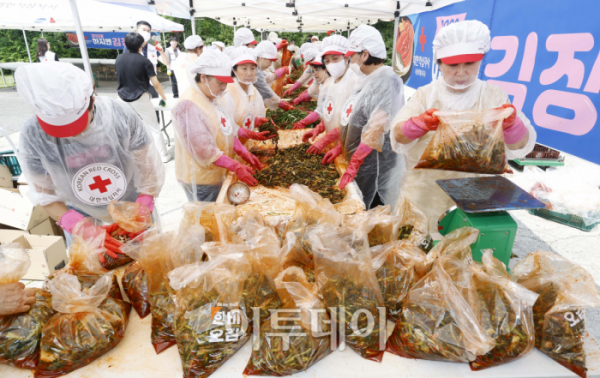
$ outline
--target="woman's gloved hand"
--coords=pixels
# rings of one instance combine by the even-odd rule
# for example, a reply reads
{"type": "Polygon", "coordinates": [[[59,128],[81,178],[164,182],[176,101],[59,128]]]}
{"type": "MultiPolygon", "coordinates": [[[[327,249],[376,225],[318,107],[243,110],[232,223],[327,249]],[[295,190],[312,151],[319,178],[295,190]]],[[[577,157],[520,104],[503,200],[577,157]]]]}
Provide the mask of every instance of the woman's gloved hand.
{"type": "Polygon", "coordinates": [[[297,98],[292,101],[293,104],[296,105],[301,104],[299,103],[310,101],[311,99],[310,95],[308,93],[308,88],[307,90],[300,94],[297,98]]]}
{"type": "Polygon", "coordinates": [[[310,112],[305,118],[298,122],[294,123],[293,128],[295,130],[299,129],[303,129],[307,126],[313,123],[319,119],[319,114],[315,112],[310,112]]]}
{"type": "Polygon", "coordinates": [[[36,301],[36,290],[31,288],[27,289],[23,283],[19,282],[12,283],[0,284],[0,316],[5,316],[27,312],[36,301]]]}
{"type": "MultiPolygon", "coordinates": [[[[258,140],[261,141],[274,138],[276,136],[275,134],[271,135],[269,131],[258,132],[252,131],[248,129],[242,128],[240,128],[238,132],[238,137],[246,139],[258,140]]],[[[264,119],[268,121],[268,117],[264,119]]]]}
{"type": "Polygon", "coordinates": [[[329,164],[333,162],[337,156],[341,155],[341,145],[339,142],[335,147],[326,153],[322,161],[322,164],[325,165],[329,164]]]}
{"type": "Polygon", "coordinates": [[[313,144],[307,151],[307,153],[312,154],[320,154],[325,147],[339,139],[340,131],[336,128],[328,133],[320,139],[313,144]]]}
{"type": "Polygon", "coordinates": [[[419,138],[426,134],[427,132],[436,130],[439,125],[439,120],[437,116],[432,114],[438,110],[434,108],[432,108],[417,116],[409,119],[403,123],[402,127],[402,131],[405,136],[410,139],[414,140],[419,138]]]}
{"type": "Polygon", "coordinates": [[[263,167],[258,158],[246,149],[246,147],[238,140],[240,139],[235,138],[234,143],[234,152],[239,156],[245,161],[257,170],[261,170],[263,167]]]}
{"type": "Polygon", "coordinates": [[[282,100],[279,104],[279,108],[285,111],[293,110],[296,108],[291,104],[282,100]]]}
{"type": "Polygon", "coordinates": [[[284,93],[283,97],[289,97],[292,93],[293,92],[303,84],[298,81],[291,86],[293,87],[291,87],[287,90],[284,93]]]}
{"type": "Polygon", "coordinates": [[[313,141],[319,135],[325,131],[325,126],[324,121],[321,121],[317,126],[317,127],[311,130],[309,130],[304,134],[302,139],[303,143],[307,143],[311,137],[313,141]]]}
{"type": "Polygon", "coordinates": [[[283,67],[278,68],[280,69],[275,70],[275,72],[277,79],[279,79],[284,75],[289,74],[289,67],[287,66],[283,67]]]}
{"type": "Polygon", "coordinates": [[[225,155],[223,155],[213,163],[220,167],[225,168],[232,172],[236,174],[239,180],[251,186],[255,186],[259,183],[253,176],[254,172],[251,168],[235,161],[225,155]]]}
{"type": "Polygon", "coordinates": [[[361,142],[359,146],[353,155],[346,171],[343,175],[340,182],[340,189],[344,189],[349,183],[353,181],[358,171],[364,162],[365,158],[374,150],[361,142]]]}
{"type": "Polygon", "coordinates": [[[505,104],[501,107],[495,109],[499,110],[507,108],[512,108],[513,110],[512,114],[509,117],[505,118],[502,125],[503,129],[504,139],[506,144],[514,144],[522,140],[527,134],[527,129],[524,124],[522,120],[517,116],[517,111],[515,107],[511,104],[505,104]]]}

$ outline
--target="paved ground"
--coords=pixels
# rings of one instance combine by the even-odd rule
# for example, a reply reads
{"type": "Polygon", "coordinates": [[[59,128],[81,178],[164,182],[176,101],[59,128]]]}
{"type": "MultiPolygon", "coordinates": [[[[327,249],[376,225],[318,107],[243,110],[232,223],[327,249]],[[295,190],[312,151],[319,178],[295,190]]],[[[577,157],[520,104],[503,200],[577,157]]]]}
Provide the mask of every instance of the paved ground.
{"type": "MultiPolygon", "coordinates": [[[[510,213],[519,225],[513,252],[518,255],[510,265],[513,265],[528,253],[539,250],[545,250],[557,253],[585,267],[593,276],[597,284],[600,284],[600,226],[589,232],[585,232],[536,217],[525,211],[514,211],[510,213]]],[[[175,178],[174,161],[166,163],[166,182],[157,201],[157,208],[160,214],[160,221],[164,230],[177,230],[180,221],[182,205],[187,201],[185,194],[175,178]]],[[[0,127],[8,130],[12,139],[18,144],[18,131],[27,118],[34,114],[14,90],[0,88],[0,127]]],[[[600,341],[600,309],[587,311],[587,328],[596,339],[600,341]]],[[[600,166],[588,162],[567,154],[566,164],[584,167],[590,175],[600,175],[600,166]]],[[[117,98],[115,82],[108,82],[100,81],[97,91],[100,96],[108,96],[117,98]]],[[[160,79],[167,93],[171,94],[171,87],[166,76],[160,79]]],[[[10,148],[5,138],[0,137],[0,152],[10,148]]],[[[173,144],[173,129],[169,127],[168,133],[173,144]]],[[[165,114],[168,123],[170,114],[165,114]]]]}

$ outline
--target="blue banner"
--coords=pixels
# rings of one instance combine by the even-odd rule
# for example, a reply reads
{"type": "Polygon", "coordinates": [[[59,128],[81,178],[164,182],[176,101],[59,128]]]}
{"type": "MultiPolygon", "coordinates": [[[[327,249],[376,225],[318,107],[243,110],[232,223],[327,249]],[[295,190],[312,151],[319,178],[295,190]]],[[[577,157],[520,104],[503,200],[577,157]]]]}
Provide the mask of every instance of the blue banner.
{"type": "MultiPolygon", "coordinates": [[[[124,38],[128,32],[84,32],[87,48],[110,49],[117,49],[121,50],[125,48],[124,38]]],[[[68,32],[66,33],[70,46],[77,47],[79,42],[75,32],[68,32]]]]}
{"type": "Polygon", "coordinates": [[[433,60],[432,43],[440,28],[451,23],[467,20],[478,20],[488,25],[491,31],[491,48],[482,62],[480,78],[503,88],[516,108],[523,111],[535,127],[538,135],[538,142],[600,164],[600,125],[597,117],[600,104],[600,24],[596,19],[600,11],[600,3],[587,0],[572,0],[567,2],[556,0],[466,0],[437,10],[401,18],[394,54],[394,69],[401,75],[408,86],[418,88],[439,77],[439,68],[433,60]],[[410,44],[413,50],[412,61],[409,56],[410,44]],[[412,30],[407,32],[407,24],[412,24],[412,30]]]}

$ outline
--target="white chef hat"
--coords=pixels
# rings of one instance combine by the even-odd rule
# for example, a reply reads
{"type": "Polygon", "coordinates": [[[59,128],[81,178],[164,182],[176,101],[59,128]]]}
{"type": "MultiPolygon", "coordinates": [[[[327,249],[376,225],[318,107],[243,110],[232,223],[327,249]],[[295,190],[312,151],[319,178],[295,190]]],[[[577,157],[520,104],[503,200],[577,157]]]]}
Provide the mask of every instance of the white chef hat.
{"type": "Polygon", "coordinates": [[[349,40],[349,46],[348,51],[345,56],[348,57],[357,52],[361,52],[365,50],[372,56],[376,58],[385,59],[387,56],[385,44],[379,31],[371,26],[362,24],[355,29],[351,34],[349,40]]]}
{"type": "Polygon", "coordinates": [[[324,65],[322,58],[322,56],[319,52],[315,58],[307,63],[308,64],[312,66],[319,66],[323,67],[324,65]]]}
{"type": "Polygon", "coordinates": [[[444,64],[455,64],[473,62],[482,60],[485,53],[489,52],[490,46],[490,31],[488,27],[480,21],[474,20],[468,20],[451,24],[442,28],[433,41],[434,60],[441,59],[444,64]]]}
{"type": "Polygon", "coordinates": [[[309,48],[313,47],[315,46],[311,43],[310,43],[307,42],[302,44],[299,50],[300,55],[303,56],[304,52],[309,48]]]}
{"type": "Polygon", "coordinates": [[[271,42],[269,41],[263,41],[259,43],[258,44],[254,51],[257,57],[264,58],[272,61],[276,61],[277,59],[277,49],[275,45],[271,42]]]}
{"type": "Polygon", "coordinates": [[[270,32],[268,36],[268,41],[275,43],[279,43],[281,40],[278,36],[276,32],[270,32]]]}
{"type": "Polygon", "coordinates": [[[229,56],[231,60],[232,67],[238,65],[251,63],[257,65],[256,58],[256,54],[254,49],[249,48],[245,46],[241,46],[229,51],[229,56]]]}
{"type": "Polygon", "coordinates": [[[348,49],[349,43],[347,38],[340,35],[335,35],[324,38],[321,45],[322,51],[322,55],[326,55],[330,54],[335,55],[345,55],[348,49]]]}
{"type": "Polygon", "coordinates": [[[18,93],[33,109],[41,127],[49,136],[60,138],[72,137],[82,132],[87,127],[89,114],[88,109],[93,93],[93,84],[90,76],[80,69],[69,63],[59,62],[49,62],[51,63],[25,65],[18,68],[15,73],[15,79],[18,93]]]}
{"type": "Polygon", "coordinates": [[[249,44],[257,44],[257,43],[251,30],[247,28],[238,28],[234,35],[234,46],[236,47],[245,46],[249,44]]]}
{"type": "Polygon", "coordinates": [[[222,49],[224,49],[225,48],[225,44],[222,42],[219,41],[216,41],[212,42],[213,47],[214,46],[217,46],[221,48],[222,49]]]}
{"type": "Polygon", "coordinates": [[[192,74],[202,74],[214,76],[223,83],[233,83],[233,78],[231,77],[232,63],[230,58],[222,52],[216,49],[212,50],[208,50],[202,53],[192,64],[190,70],[192,74]]]}
{"type": "Polygon", "coordinates": [[[314,48],[309,48],[305,50],[303,55],[304,57],[304,61],[308,63],[307,64],[315,59],[315,58],[321,54],[318,48],[312,47],[314,48]]]}
{"type": "Polygon", "coordinates": [[[184,46],[186,50],[191,50],[204,46],[204,45],[203,41],[201,37],[197,35],[192,35],[188,37],[187,37],[184,42],[184,46]]]}
{"type": "Polygon", "coordinates": [[[312,35],[311,41],[315,40],[319,41],[319,37],[315,35],[313,37],[312,35]]]}

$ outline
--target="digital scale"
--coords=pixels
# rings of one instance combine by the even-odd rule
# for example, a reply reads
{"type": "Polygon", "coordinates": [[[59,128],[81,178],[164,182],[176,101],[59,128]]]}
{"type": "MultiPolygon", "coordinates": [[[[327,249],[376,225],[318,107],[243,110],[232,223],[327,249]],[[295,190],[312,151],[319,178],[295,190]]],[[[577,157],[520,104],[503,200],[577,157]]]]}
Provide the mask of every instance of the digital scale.
{"type": "Polygon", "coordinates": [[[452,199],[458,205],[445,212],[438,221],[438,231],[444,236],[457,229],[464,227],[472,227],[479,230],[478,240],[471,246],[474,261],[481,261],[483,249],[492,249],[494,256],[505,264],[508,269],[518,225],[506,210],[524,210],[544,208],[544,204],[504,177],[496,176],[443,180],[435,181],[452,199]]]}

